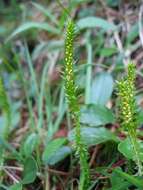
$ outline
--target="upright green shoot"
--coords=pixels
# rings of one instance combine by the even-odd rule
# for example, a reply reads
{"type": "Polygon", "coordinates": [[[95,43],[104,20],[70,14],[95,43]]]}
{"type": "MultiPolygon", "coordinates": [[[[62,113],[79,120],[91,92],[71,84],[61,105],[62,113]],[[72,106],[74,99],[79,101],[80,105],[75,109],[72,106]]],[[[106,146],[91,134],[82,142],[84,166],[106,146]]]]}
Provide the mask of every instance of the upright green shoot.
{"type": "Polygon", "coordinates": [[[10,107],[8,99],[4,86],[2,78],[0,76],[0,108],[4,116],[6,122],[3,132],[1,136],[4,138],[7,138],[9,133],[11,120],[11,114],[10,107]]]}
{"type": "Polygon", "coordinates": [[[139,146],[137,140],[137,135],[136,131],[137,127],[137,111],[135,99],[135,85],[136,71],[135,66],[133,63],[129,63],[128,66],[128,68],[127,77],[118,82],[118,88],[119,92],[118,93],[120,100],[120,109],[121,113],[122,125],[128,132],[129,137],[135,154],[135,160],[137,164],[138,168],[139,175],[141,176],[142,174],[142,165],[140,160],[139,151],[139,146]]]}
{"type": "MultiPolygon", "coordinates": [[[[1,76],[0,78],[0,109],[3,114],[4,120],[5,118],[4,122],[5,120],[4,128],[2,130],[2,134],[1,132],[0,136],[2,139],[7,139],[10,131],[11,118],[11,114],[10,107],[7,95],[5,90],[3,80],[1,76]]],[[[2,167],[4,163],[4,155],[5,151],[3,146],[0,143],[0,167],[2,167]]],[[[1,182],[3,178],[2,171],[0,168],[0,182],[1,182]]]]}
{"type": "Polygon", "coordinates": [[[90,40],[89,34],[90,35],[89,33],[88,33],[86,45],[88,59],[87,57],[87,64],[86,77],[86,81],[85,96],[85,104],[90,104],[91,100],[90,101],[91,95],[91,88],[92,72],[92,46],[90,40]]]}
{"type": "Polygon", "coordinates": [[[73,66],[74,62],[73,56],[74,52],[74,46],[73,48],[74,40],[74,24],[71,20],[67,25],[67,29],[65,43],[65,67],[64,71],[65,89],[66,98],[67,100],[69,109],[73,120],[73,124],[75,128],[75,141],[76,155],[79,157],[81,169],[82,174],[80,178],[80,182],[79,189],[82,190],[87,190],[89,186],[90,180],[89,168],[88,163],[88,154],[87,149],[85,145],[81,135],[80,116],[80,109],[77,98],[77,89],[75,83],[75,79],[73,66]]]}

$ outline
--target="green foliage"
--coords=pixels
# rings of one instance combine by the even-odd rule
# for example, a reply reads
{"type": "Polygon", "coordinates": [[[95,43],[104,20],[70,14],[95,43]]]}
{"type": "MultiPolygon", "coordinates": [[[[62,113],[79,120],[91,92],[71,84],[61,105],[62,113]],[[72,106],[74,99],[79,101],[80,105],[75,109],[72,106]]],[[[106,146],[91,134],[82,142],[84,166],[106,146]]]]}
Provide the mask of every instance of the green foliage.
{"type": "Polygon", "coordinates": [[[106,31],[109,30],[115,30],[117,29],[115,25],[103,19],[96,17],[87,17],[80,19],[77,23],[78,29],[83,30],[81,29],[90,28],[98,27],[106,31]]]}
{"type": "Polygon", "coordinates": [[[104,106],[96,104],[92,105],[93,104],[86,106],[82,106],[81,108],[81,112],[80,121],[81,123],[91,126],[95,126],[93,127],[103,125],[110,123],[114,123],[115,119],[114,120],[114,116],[111,110],[110,110],[104,106]]]}
{"type": "Polygon", "coordinates": [[[106,105],[106,104],[109,100],[113,91],[113,79],[111,75],[111,74],[104,72],[103,73],[97,74],[93,80],[92,82],[91,93],[91,102],[94,104],[106,105]]]}
{"type": "Polygon", "coordinates": [[[7,138],[9,133],[11,120],[11,114],[10,107],[8,99],[4,86],[2,78],[0,76],[0,108],[4,114],[5,120],[6,118],[6,123],[5,127],[2,131],[2,132],[1,136],[5,138],[7,138]]]}
{"type": "Polygon", "coordinates": [[[32,157],[28,157],[24,162],[24,166],[23,177],[22,184],[27,184],[31,183],[36,179],[37,171],[38,171],[37,164],[34,158],[32,157]]]}
{"type": "Polygon", "coordinates": [[[87,149],[85,145],[81,135],[80,116],[80,110],[79,105],[77,99],[77,90],[75,85],[75,81],[73,64],[74,60],[73,59],[73,55],[74,31],[74,23],[71,21],[70,21],[67,26],[66,38],[65,43],[65,68],[64,72],[65,88],[66,97],[67,99],[71,115],[73,120],[73,124],[75,128],[75,142],[76,154],[79,158],[80,160],[80,164],[82,173],[81,175],[79,189],[82,190],[86,190],[88,187],[90,182],[90,178],[88,162],[88,156],[87,149]]]}
{"type": "Polygon", "coordinates": [[[45,164],[49,164],[51,159],[53,159],[50,157],[54,157],[56,153],[61,147],[62,145],[66,143],[66,139],[64,138],[60,138],[56,139],[47,144],[47,145],[43,153],[42,158],[45,164]]]}
{"type": "Polygon", "coordinates": [[[123,178],[121,178],[119,174],[116,173],[116,171],[113,171],[111,176],[111,180],[112,188],[108,189],[111,190],[124,190],[131,186],[131,184],[123,178]]]}
{"type": "Polygon", "coordinates": [[[127,1],[127,6],[124,6],[124,2],[119,0],[93,1],[95,0],[48,1],[44,0],[35,2],[31,2],[12,0],[0,0],[1,21],[0,32],[0,65],[1,69],[0,86],[2,90],[0,92],[0,189],[4,190],[39,189],[55,189],[72,190],[77,189],[79,176],[80,176],[79,190],[88,190],[125,190],[130,189],[143,190],[142,179],[138,176],[136,164],[139,166],[139,175],[142,168],[141,163],[143,160],[143,134],[142,129],[143,119],[142,98],[143,100],[142,81],[143,74],[142,65],[141,33],[139,26],[139,22],[138,16],[140,5],[137,1],[127,1]],[[117,97],[114,90],[114,81],[124,75],[126,62],[131,57],[136,60],[137,70],[129,63],[127,76],[119,83],[120,112],[119,113],[116,104],[117,97]],[[65,24],[69,18],[75,19],[76,25],[71,22],[68,23],[66,39],[64,41],[64,28],[65,24]],[[120,129],[118,121],[114,119],[116,115],[121,115],[122,126],[120,129]],[[64,77],[60,79],[60,72],[62,68],[64,62],[64,77]],[[134,85],[135,77],[135,71],[137,75],[137,91],[134,85]],[[74,152],[72,148],[73,142],[77,157],[73,156],[74,152]],[[68,104],[68,108],[65,100],[65,93],[68,104]],[[80,171],[77,162],[77,159],[80,163],[80,171]],[[122,13],[124,13],[126,19],[123,19],[122,13]],[[75,41],[76,51],[73,50],[75,41]],[[78,38],[75,39],[75,33],[78,38]],[[88,155],[88,148],[90,152],[88,155]]]}
{"type": "MultiPolygon", "coordinates": [[[[88,127],[82,127],[81,130],[81,135],[83,140],[84,138],[84,142],[88,147],[103,143],[107,142],[108,141],[120,142],[118,138],[112,133],[107,129],[103,127],[98,128],[88,127]]],[[[75,129],[73,129],[69,134],[69,140],[71,141],[75,141],[76,135],[75,137],[76,133],[75,135],[75,129]]]]}
{"type": "Polygon", "coordinates": [[[117,54],[117,49],[115,47],[111,47],[109,48],[103,48],[100,53],[100,55],[105,57],[109,57],[115,54],[116,52],[117,54]]]}
{"type": "Polygon", "coordinates": [[[46,31],[49,32],[57,34],[59,34],[60,31],[46,23],[29,22],[27,22],[23,24],[12,33],[7,39],[8,40],[12,39],[13,38],[19,34],[26,31],[30,29],[39,29],[39,30],[41,29],[46,31]]]}
{"type": "Polygon", "coordinates": [[[143,188],[143,184],[142,180],[136,177],[130,175],[124,172],[119,168],[118,168],[113,171],[116,173],[122,178],[126,180],[137,187],[141,188],[142,189],[143,188]]]}
{"type": "Polygon", "coordinates": [[[29,135],[28,136],[24,143],[23,147],[25,156],[27,157],[31,156],[33,152],[36,148],[36,147],[38,144],[39,139],[37,134],[36,133],[32,133],[29,135]]]}
{"type": "MultiPolygon", "coordinates": [[[[134,148],[130,140],[130,138],[127,138],[124,140],[120,143],[119,142],[118,149],[126,158],[131,159],[135,161],[136,161],[136,154],[134,152],[134,148]]],[[[143,161],[143,143],[140,141],[138,141],[138,149],[140,150],[138,154],[140,161],[143,161]]]]}
{"type": "Polygon", "coordinates": [[[51,166],[53,166],[58,163],[65,159],[67,156],[71,155],[72,151],[72,149],[68,146],[62,146],[58,149],[57,150],[57,151],[51,155],[48,159],[48,162],[47,163],[51,166]]]}
{"type": "Polygon", "coordinates": [[[22,184],[18,183],[16,184],[15,184],[9,187],[8,190],[22,190],[22,184]]]}

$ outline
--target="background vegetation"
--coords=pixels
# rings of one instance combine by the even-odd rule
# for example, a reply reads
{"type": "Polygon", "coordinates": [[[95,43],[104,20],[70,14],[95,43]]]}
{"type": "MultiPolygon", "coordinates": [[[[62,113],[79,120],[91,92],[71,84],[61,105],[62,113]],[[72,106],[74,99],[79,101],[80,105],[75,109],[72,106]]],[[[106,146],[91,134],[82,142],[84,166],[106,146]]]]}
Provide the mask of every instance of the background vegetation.
{"type": "MultiPolygon", "coordinates": [[[[142,144],[143,134],[142,130],[143,116],[143,67],[142,62],[143,54],[142,50],[143,42],[142,16],[143,12],[143,6],[140,0],[64,0],[47,1],[45,0],[37,1],[0,0],[0,37],[0,190],[10,189],[11,190],[44,190],[74,190],[78,189],[80,174],[80,168],[79,159],[75,154],[73,143],[76,137],[70,110],[65,99],[64,83],[63,74],[65,63],[65,59],[64,55],[65,49],[66,28],[68,21],[72,19],[75,23],[74,56],[74,65],[75,81],[77,88],[77,99],[80,109],[81,136],[89,152],[88,159],[90,170],[91,183],[88,189],[92,190],[143,190],[143,184],[142,174],[139,176],[137,172],[136,160],[133,148],[129,140],[128,130],[122,126],[121,102],[119,101],[116,81],[120,81],[123,76],[126,76],[128,62],[132,59],[136,67],[135,87],[132,92],[136,102],[136,132],[134,141],[137,142],[140,149],[139,154],[139,159],[142,166],[143,158],[143,148],[142,144]]],[[[132,117],[132,122],[134,122],[134,111],[132,117]]]]}

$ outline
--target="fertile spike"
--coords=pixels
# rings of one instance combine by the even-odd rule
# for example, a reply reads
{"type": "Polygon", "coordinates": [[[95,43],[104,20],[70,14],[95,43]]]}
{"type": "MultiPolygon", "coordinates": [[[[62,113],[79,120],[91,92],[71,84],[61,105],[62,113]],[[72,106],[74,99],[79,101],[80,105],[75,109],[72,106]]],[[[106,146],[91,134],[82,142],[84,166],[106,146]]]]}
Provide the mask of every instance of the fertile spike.
{"type": "Polygon", "coordinates": [[[75,127],[75,141],[76,155],[78,155],[80,162],[81,169],[82,173],[80,180],[80,184],[79,189],[82,190],[87,190],[89,186],[90,180],[89,168],[88,163],[88,154],[87,149],[84,143],[83,142],[81,135],[80,124],[80,108],[77,99],[76,89],[77,89],[75,84],[74,75],[73,65],[74,61],[73,57],[74,49],[73,42],[74,44],[74,24],[72,21],[68,23],[66,35],[65,44],[65,66],[64,73],[65,87],[65,91],[66,97],[69,107],[70,111],[73,121],[73,123],[75,127]]]}
{"type": "Polygon", "coordinates": [[[130,141],[133,147],[135,154],[137,165],[138,165],[139,175],[142,175],[142,165],[140,160],[138,143],[137,142],[137,136],[136,132],[137,124],[137,112],[135,98],[135,84],[134,86],[136,74],[135,71],[135,66],[133,63],[129,63],[128,66],[127,77],[118,82],[118,94],[120,101],[120,109],[121,113],[122,125],[128,132],[130,139],[130,141]]]}

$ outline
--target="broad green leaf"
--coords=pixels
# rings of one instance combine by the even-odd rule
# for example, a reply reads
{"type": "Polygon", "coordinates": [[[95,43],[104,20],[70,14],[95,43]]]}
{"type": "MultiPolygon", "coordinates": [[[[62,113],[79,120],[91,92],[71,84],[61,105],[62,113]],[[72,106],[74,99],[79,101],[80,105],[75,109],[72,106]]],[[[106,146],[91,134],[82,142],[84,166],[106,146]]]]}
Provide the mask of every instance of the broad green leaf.
{"type": "Polygon", "coordinates": [[[143,188],[143,180],[138,178],[134,176],[132,176],[124,172],[119,168],[115,169],[114,172],[115,172],[122,178],[126,180],[137,187],[142,188],[143,188]]]}
{"type": "Polygon", "coordinates": [[[49,160],[51,159],[51,155],[52,156],[60,149],[62,145],[66,143],[67,139],[66,141],[66,138],[57,138],[59,139],[55,139],[50,142],[47,144],[43,153],[42,158],[45,164],[49,164],[49,160]]]}
{"type": "Polygon", "coordinates": [[[104,125],[108,123],[114,123],[114,116],[111,110],[110,110],[104,106],[98,105],[89,105],[87,106],[83,106],[81,109],[81,115],[80,119],[81,123],[86,124],[90,126],[95,126],[104,125]]]}
{"type": "Polygon", "coordinates": [[[119,176],[119,180],[117,184],[111,188],[107,189],[110,190],[127,190],[128,187],[132,185],[128,184],[130,183],[126,181],[121,182],[121,178],[119,176]]]}
{"type": "Polygon", "coordinates": [[[118,148],[119,152],[120,152],[126,157],[129,159],[132,159],[134,156],[134,152],[133,148],[130,143],[130,139],[128,138],[124,139],[126,140],[121,141],[119,145],[118,144],[118,148]]]}
{"type": "Polygon", "coordinates": [[[107,190],[123,190],[128,189],[126,188],[130,186],[130,183],[125,180],[125,179],[120,177],[117,173],[113,171],[111,175],[111,186],[113,187],[107,190]]]}
{"type": "Polygon", "coordinates": [[[92,83],[91,92],[91,103],[99,104],[104,105],[107,103],[111,96],[113,89],[113,80],[112,76],[108,73],[102,72],[104,73],[101,73],[97,74],[95,78],[92,83]]]}
{"type": "Polygon", "coordinates": [[[47,23],[30,22],[27,22],[21,25],[9,36],[7,40],[9,40],[21,33],[26,31],[30,29],[35,29],[33,28],[37,29],[44,30],[51,33],[55,34],[59,34],[60,32],[60,31],[47,23]]]}
{"type": "Polygon", "coordinates": [[[77,30],[80,29],[80,30],[88,28],[94,28],[96,27],[104,29],[105,31],[110,30],[116,30],[117,28],[115,25],[109,22],[108,21],[98,17],[94,17],[90,16],[92,17],[87,17],[80,19],[77,23],[77,30]]]}
{"type": "Polygon", "coordinates": [[[69,155],[70,155],[72,151],[70,147],[66,146],[62,146],[64,147],[59,148],[54,154],[50,156],[47,162],[49,165],[54,165],[59,162],[65,158],[69,155]]]}
{"type": "Polygon", "coordinates": [[[108,48],[105,48],[101,49],[100,54],[100,56],[108,57],[113,55],[113,54],[117,53],[117,48],[114,47],[110,48],[112,47],[108,48]]]}
{"type": "Polygon", "coordinates": [[[32,157],[30,157],[26,159],[24,163],[24,167],[23,176],[22,184],[28,184],[34,182],[34,181],[36,178],[37,170],[38,172],[37,164],[34,158],[32,157]]]}
{"type": "Polygon", "coordinates": [[[35,133],[33,133],[29,135],[24,144],[24,152],[26,157],[29,157],[31,155],[35,148],[38,142],[38,135],[35,133]]]}
{"type": "Polygon", "coordinates": [[[133,25],[130,30],[127,36],[127,43],[132,43],[133,40],[134,42],[135,38],[137,38],[139,35],[139,28],[138,23],[137,23],[133,25]]]}
{"type": "MultiPolygon", "coordinates": [[[[129,159],[136,160],[135,153],[134,149],[131,143],[129,138],[126,138],[126,139],[120,142],[118,146],[119,153],[120,151],[125,157],[129,159]]],[[[142,143],[139,141],[135,142],[138,143],[138,147],[137,147],[139,150],[139,155],[141,160],[143,161],[143,143],[142,143]]]]}
{"type": "Polygon", "coordinates": [[[9,187],[8,190],[22,190],[22,184],[18,183],[16,184],[15,184],[9,187]]]}
{"type": "MultiPolygon", "coordinates": [[[[102,143],[109,141],[113,141],[117,142],[119,141],[117,137],[107,129],[103,127],[97,128],[86,127],[82,127],[81,130],[82,139],[84,139],[84,143],[88,146],[96,145],[102,143]]],[[[68,136],[70,141],[74,141],[75,139],[75,130],[74,128],[71,132],[70,130],[69,136],[68,136]]]]}

